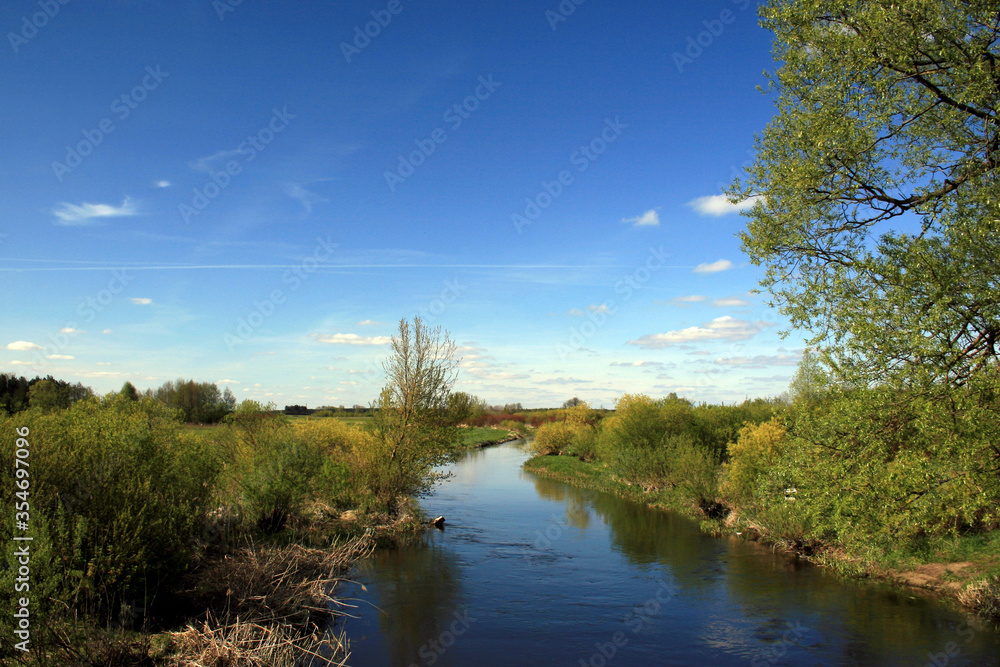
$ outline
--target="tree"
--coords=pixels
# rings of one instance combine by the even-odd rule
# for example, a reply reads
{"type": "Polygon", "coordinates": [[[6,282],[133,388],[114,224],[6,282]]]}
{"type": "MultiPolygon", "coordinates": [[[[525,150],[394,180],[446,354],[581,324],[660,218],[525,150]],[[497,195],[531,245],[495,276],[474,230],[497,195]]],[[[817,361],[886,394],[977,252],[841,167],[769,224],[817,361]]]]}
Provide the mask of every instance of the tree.
{"type": "Polygon", "coordinates": [[[139,401],[139,396],[138,391],[132,383],[126,380],[118,394],[130,401],[139,401]]]}
{"type": "Polygon", "coordinates": [[[470,419],[484,414],[486,409],[486,402],[476,396],[463,392],[452,392],[448,398],[448,406],[449,420],[451,423],[458,424],[470,419]]]}
{"type": "Polygon", "coordinates": [[[996,363],[1000,338],[1000,128],[1000,13],[995,0],[926,0],[850,2],[843,0],[773,0],[761,9],[762,24],[775,32],[775,57],[784,64],[770,78],[770,88],[777,91],[777,114],[756,141],[756,157],[744,180],[735,182],[728,192],[733,203],[756,198],[742,242],[752,261],[768,268],[763,282],[794,326],[809,330],[813,346],[828,348],[840,374],[869,384],[899,371],[925,373],[933,379],[961,385],[976,371],[996,363]]]}
{"type": "Polygon", "coordinates": [[[181,378],[174,382],[168,381],[156,390],[155,398],[170,407],[181,410],[183,420],[187,422],[208,423],[218,422],[235,408],[236,400],[227,387],[227,394],[221,394],[215,384],[206,382],[201,383],[181,378]]]}
{"type": "Polygon", "coordinates": [[[562,408],[566,409],[574,407],[581,404],[581,400],[577,397],[572,397],[574,398],[569,399],[562,404],[562,408]]]}
{"type": "Polygon", "coordinates": [[[429,328],[418,317],[411,326],[405,319],[400,320],[398,333],[391,339],[391,355],[383,364],[387,381],[376,404],[372,428],[376,443],[375,449],[363,453],[368,459],[361,468],[367,477],[365,481],[376,503],[391,511],[396,510],[400,497],[428,492],[437,476],[431,471],[433,467],[446,461],[453,452],[457,439],[456,429],[450,428],[448,406],[450,391],[456,377],[455,343],[439,327],[429,328]]]}

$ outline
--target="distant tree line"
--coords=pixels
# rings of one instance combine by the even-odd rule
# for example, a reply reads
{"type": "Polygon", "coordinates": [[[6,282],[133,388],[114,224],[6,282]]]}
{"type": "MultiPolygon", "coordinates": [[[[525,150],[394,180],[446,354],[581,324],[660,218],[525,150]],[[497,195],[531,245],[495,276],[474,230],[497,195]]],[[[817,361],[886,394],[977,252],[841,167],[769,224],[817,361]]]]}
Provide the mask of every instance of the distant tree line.
{"type": "MultiPolygon", "coordinates": [[[[214,383],[202,382],[180,378],[176,381],[168,381],[155,390],[148,390],[147,395],[170,407],[181,411],[183,421],[191,423],[217,423],[236,408],[236,398],[228,387],[222,393],[214,383]]],[[[122,392],[127,391],[124,386],[122,392]]]]}
{"type": "Polygon", "coordinates": [[[93,396],[92,390],[79,383],[73,384],[61,380],[57,380],[50,375],[43,378],[37,376],[31,379],[4,372],[0,377],[0,409],[9,414],[14,414],[32,407],[40,407],[45,411],[67,408],[73,403],[81,399],[93,396]]]}

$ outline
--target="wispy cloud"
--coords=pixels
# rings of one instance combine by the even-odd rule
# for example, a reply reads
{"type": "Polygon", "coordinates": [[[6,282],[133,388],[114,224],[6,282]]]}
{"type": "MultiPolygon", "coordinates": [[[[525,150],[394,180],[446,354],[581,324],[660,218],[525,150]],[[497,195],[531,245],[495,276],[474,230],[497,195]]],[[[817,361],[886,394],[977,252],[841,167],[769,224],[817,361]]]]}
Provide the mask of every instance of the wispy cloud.
{"type": "Polygon", "coordinates": [[[621,221],[624,223],[629,223],[636,227],[643,226],[660,226],[660,219],[656,209],[650,209],[640,216],[632,218],[626,218],[621,221]]]}
{"type": "Polygon", "coordinates": [[[56,354],[46,355],[46,358],[54,360],[72,360],[76,358],[70,355],[56,354]]]}
{"type": "Polygon", "coordinates": [[[610,307],[606,304],[601,304],[597,305],[592,305],[588,306],[588,311],[595,313],[606,313],[606,314],[611,312],[610,307]]]}
{"type": "Polygon", "coordinates": [[[116,217],[125,217],[137,215],[139,210],[127,196],[119,207],[107,204],[99,204],[85,203],[78,205],[63,202],[52,212],[60,221],[56,224],[67,225],[73,225],[86,224],[88,220],[116,217]]]}
{"type": "Polygon", "coordinates": [[[540,385],[572,385],[592,383],[594,381],[578,378],[556,377],[558,378],[552,378],[545,380],[536,381],[535,384],[540,385]]]}
{"type": "Polygon", "coordinates": [[[747,301],[738,297],[723,297],[715,300],[712,304],[718,307],[739,307],[752,305],[747,301]]]}
{"type": "Polygon", "coordinates": [[[71,334],[79,334],[86,333],[85,331],[77,329],[70,327],[65,327],[60,329],[60,333],[71,334]]]}
{"type": "Polygon", "coordinates": [[[17,341],[7,344],[6,349],[14,351],[31,351],[44,349],[43,346],[27,341],[17,341]]]}
{"type": "Polygon", "coordinates": [[[190,163],[191,168],[198,171],[210,172],[215,162],[224,160],[228,158],[235,158],[243,154],[238,150],[233,149],[231,150],[223,150],[202,158],[198,158],[190,163]]]}
{"type": "Polygon", "coordinates": [[[337,333],[335,334],[313,334],[313,338],[322,343],[331,344],[362,345],[383,345],[391,342],[391,338],[386,336],[364,337],[354,334],[337,333]]]}
{"type": "Polygon", "coordinates": [[[648,361],[635,361],[633,362],[614,362],[610,363],[610,366],[625,367],[664,367],[664,362],[648,361]]]}
{"type": "Polygon", "coordinates": [[[358,326],[368,326],[381,325],[385,323],[375,321],[370,319],[366,319],[357,323],[358,326]]]}
{"type": "Polygon", "coordinates": [[[298,184],[292,183],[288,183],[283,186],[285,194],[299,202],[303,207],[305,215],[311,214],[313,210],[313,205],[319,203],[328,203],[330,200],[310,191],[298,184]]]}
{"type": "Polygon", "coordinates": [[[158,188],[168,188],[172,186],[171,182],[167,180],[157,180],[154,185],[158,188]]]}
{"type": "Polygon", "coordinates": [[[222,380],[217,380],[215,384],[235,384],[237,385],[242,383],[239,381],[234,380],[230,379],[220,379],[222,380]]]}
{"type": "Polygon", "coordinates": [[[777,366],[797,366],[801,360],[801,356],[782,354],[774,355],[757,355],[753,357],[740,356],[736,357],[720,358],[715,360],[715,364],[726,366],[734,366],[744,368],[763,368],[777,366]]]}
{"type": "Polygon", "coordinates": [[[748,339],[760,332],[763,328],[771,324],[766,322],[751,322],[727,316],[714,319],[703,326],[688,327],[684,329],[655,334],[649,334],[628,342],[646,349],[656,349],[698,341],[709,340],[719,340],[736,341],[748,339]]]}
{"type": "Polygon", "coordinates": [[[152,299],[150,298],[133,297],[129,299],[133,304],[140,305],[148,305],[152,304],[152,299]]]}
{"type": "Polygon", "coordinates": [[[733,268],[734,264],[729,260],[721,259],[711,263],[705,263],[697,265],[693,271],[695,273],[715,273],[725,271],[733,268]]]}
{"type": "Polygon", "coordinates": [[[729,202],[728,198],[724,195],[713,195],[698,198],[689,202],[688,205],[695,209],[701,215],[713,216],[717,217],[737,213],[752,208],[762,197],[751,197],[734,204],[729,202]]]}
{"type": "Polygon", "coordinates": [[[678,306],[687,307],[689,304],[703,302],[707,300],[707,297],[702,295],[688,295],[686,296],[676,297],[670,300],[671,303],[678,306]]]}

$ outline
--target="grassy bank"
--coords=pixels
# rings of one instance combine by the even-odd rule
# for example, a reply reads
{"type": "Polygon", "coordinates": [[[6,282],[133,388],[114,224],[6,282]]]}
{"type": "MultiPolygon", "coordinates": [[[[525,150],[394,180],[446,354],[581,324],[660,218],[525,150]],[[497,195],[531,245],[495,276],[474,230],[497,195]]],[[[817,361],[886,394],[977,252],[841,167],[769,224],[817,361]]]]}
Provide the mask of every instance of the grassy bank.
{"type": "Polygon", "coordinates": [[[702,529],[713,534],[742,533],[744,538],[760,541],[849,576],[880,579],[935,592],[956,599],[968,608],[988,617],[1000,616],[997,600],[1000,590],[987,582],[1000,579],[1000,530],[961,537],[945,536],[927,540],[921,549],[903,548],[877,555],[849,552],[840,547],[820,547],[806,551],[802,544],[782,538],[764,527],[748,526],[733,515],[722,518],[711,518],[695,501],[676,489],[645,489],[639,485],[625,483],[613,473],[610,467],[598,461],[584,461],[576,456],[538,455],[523,464],[526,471],[575,486],[604,492],[654,508],[677,512],[700,522],[702,529]]]}

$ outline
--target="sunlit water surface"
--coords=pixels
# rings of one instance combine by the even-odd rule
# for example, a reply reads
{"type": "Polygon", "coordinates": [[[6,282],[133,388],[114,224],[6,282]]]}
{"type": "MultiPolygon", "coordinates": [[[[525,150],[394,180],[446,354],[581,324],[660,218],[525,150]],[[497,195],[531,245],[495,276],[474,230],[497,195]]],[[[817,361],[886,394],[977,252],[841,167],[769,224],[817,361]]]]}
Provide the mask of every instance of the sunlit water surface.
{"type": "Polygon", "coordinates": [[[360,667],[428,665],[480,667],[534,665],[552,666],[769,665],[959,665],[1000,666],[1000,632],[995,626],[978,622],[946,603],[886,585],[849,581],[738,538],[711,538],[685,517],[648,509],[603,493],[575,488],[521,471],[526,455],[515,443],[472,452],[451,468],[453,475],[422,503],[428,514],[448,518],[444,531],[432,531],[420,545],[379,553],[360,566],[354,577],[362,586],[342,587],[340,594],[356,599],[358,617],[344,622],[352,647],[351,664],[360,667]]]}

